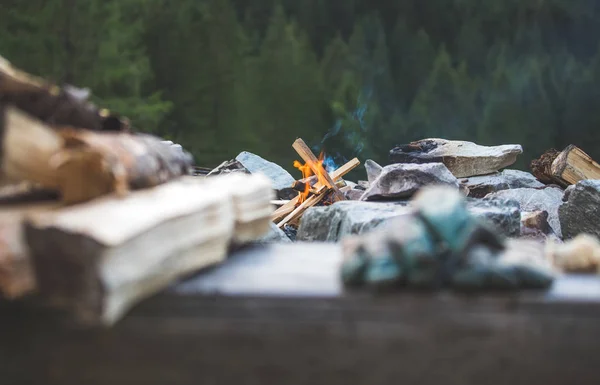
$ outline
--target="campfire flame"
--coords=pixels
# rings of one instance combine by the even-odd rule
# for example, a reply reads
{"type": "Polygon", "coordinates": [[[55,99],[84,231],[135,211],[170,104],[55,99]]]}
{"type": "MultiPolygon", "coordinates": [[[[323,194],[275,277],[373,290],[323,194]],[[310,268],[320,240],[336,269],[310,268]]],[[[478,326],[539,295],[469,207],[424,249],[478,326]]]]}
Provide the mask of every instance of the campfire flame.
{"type": "MultiPolygon", "coordinates": [[[[327,172],[323,164],[324,163],[325,155],[322,150],[315,165],[318,172],[317,175],[317,182],[323,185],[327,184],[324,175],[327,172]]],[[[293,162],[293,166],[301,171],[303,179],[308,178],[314,175],[313,170],[308,162],[304,164],[300,163],[297,159],[293,162]]],[[[311,184],[307,182],[304,191],[299,192],[299,203],[304,202],[308,197],[310,193],[311,184]]]]}

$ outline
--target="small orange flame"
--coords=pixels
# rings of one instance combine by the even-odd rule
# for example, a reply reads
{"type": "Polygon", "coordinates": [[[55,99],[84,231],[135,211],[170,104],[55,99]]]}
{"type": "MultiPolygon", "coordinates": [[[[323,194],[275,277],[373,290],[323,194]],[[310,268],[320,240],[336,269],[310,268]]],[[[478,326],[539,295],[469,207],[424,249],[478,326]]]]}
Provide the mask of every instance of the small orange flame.
{"type": "MultiPolygon", "coordinates": [[[[317,161],[314,165],[317,172],[317,182],[323,185],[327,185],[324,175],[326,171],[323,165],[324,157],[324,152],[321,152],[317,161]]],[[[314,175],[313,169],[309,163],[303,164],[296,160],[293,162],[293,166],[301,171],[303,179],[308,178],[314,175]]],[[[308,181],[303,192],[299,192],[299,203],[303,202],[307,199],[310,192],[311,185],[308,181]]]]}

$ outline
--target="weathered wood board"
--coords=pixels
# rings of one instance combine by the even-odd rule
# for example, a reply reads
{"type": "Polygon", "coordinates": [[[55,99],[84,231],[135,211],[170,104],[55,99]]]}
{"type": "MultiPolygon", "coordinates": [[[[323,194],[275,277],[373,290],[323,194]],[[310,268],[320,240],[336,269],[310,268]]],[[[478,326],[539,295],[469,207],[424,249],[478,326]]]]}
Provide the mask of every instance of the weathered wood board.
{"type": "Polygon", "coordinates": [[[286,244],[244,249],[231,256],[228,262],[177,285],[137,307],[114,328],[105,330],[74,330],[65,325],[57,326],[48,315],[15,305],[0,306],[2,325],[0,329],[0,376],[6,384],[116,385],[215,384],[386,384],[392,383],[449,385],[490,384],[530,385],[597,384],[600,379],[597,363],[600,352],[600,279],[594,276],[567,276],[559,279],[549,292],[461,296],[450,293],[405,293],[375,296],[370,294],[345,292],[337,279],[337,267],[342,257],[335,244],[286,244]]]}

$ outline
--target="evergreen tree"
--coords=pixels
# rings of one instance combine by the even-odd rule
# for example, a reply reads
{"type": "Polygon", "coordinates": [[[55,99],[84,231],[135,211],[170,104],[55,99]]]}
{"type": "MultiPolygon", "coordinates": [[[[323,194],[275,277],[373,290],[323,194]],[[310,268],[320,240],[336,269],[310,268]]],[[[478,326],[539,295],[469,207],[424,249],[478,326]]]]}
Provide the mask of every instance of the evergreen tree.
{"type": "Polygon", "coordinates": [[[420,89],[411,107],[410,114],[411,129],[419,132],[421,137],[440,137],[448,139],[461,139],[472,137],[476,131],[477,113],[475,105],[476,88],[475,84],[466,71],[466,66],[463,62],[458,68],[453,68],[451,56],[443,45],[435,61],[430,76],[420,89]]]}
{"type": "Polygon", "coordinates": [[[436,57],[436,49],[432,44],[427,33],[422,29],[414,33],[409,30],[406,23],[401,17],[396,24],[390,40],[390,54],[391,70],[393,75],[395,88],[396,98],[398,102],[398,107],[402,110],[407,111],[419,89],[429,75],[431,71],[433,63],[436,57]]]}
{"type": "Polygon", "coordinates": [[[255,131],[263,142],[262,150],[269,158],[287,168],[292,168],[292,163],[297,157],[290,147],[296,137],[301,137],[308,143],[318,143],[328,128],[324,118],[327,107],[326,95],[322,87],[323,83],[320,77],[320,69],[315,55],[311,48],[307,37],[298,28],[296,24],[287,20],[282,7],[277,6],[272,16],[259,56],[252,71],[253,95],[256,101],[257,119],[247,129],[255,131]]]}

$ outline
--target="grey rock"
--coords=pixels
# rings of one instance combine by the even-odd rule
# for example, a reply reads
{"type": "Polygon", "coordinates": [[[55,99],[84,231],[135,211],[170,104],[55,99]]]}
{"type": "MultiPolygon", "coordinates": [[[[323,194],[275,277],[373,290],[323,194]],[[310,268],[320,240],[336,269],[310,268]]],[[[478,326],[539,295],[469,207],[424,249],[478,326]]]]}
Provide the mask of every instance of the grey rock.
{"type": "Polygon", "coordinates": [[[577,185],[570,185],[564,190],[563,199],[562,197],[563,202],[567,202],[570,196],[570,194],[576,186],[577,185]]]}
{"type": "Polygon", "coordinates": [[[359,180],[357,184],[357,189],[367,190],[369,187],[369,181],[359,180]]]}
{"type": "Polygon", "coordinates": [[[364,190],[358,189],[351,189],[345,193],[345,196],[347,200],[355,201],[359,201],[364,193],[364,190]]]}
{"type": "Polygon", "coordinates": [[[567,201],[560,206],[559,210],[559,216],[560,222],[563,232],[564,239],[570,239],[580,234],[585,233],[600,236],[600,180],[582,180],[570,189],[567,195],[567,201]]]}
{"type": "Polygon", "coordinates": [[[298,229],[294,226],[292,226],[287,224],[283,226],[283,230],[290,240],[295,241],[296,241],[297,233],[298,229]]]}
{"type": "Polygon", "coordinates": [[[234,159],[233,160],[225,161],[220,164],[207,174],[207,176],[211,176],[236,172],[251,173],[238,161],[234,159]]]}
{"type": "Polygon", "coordinates": [[[384,168],[377,163],[370,159],[367,159],[364,164],[366,169],[367,177],[369,183],[373,183],[380,175],[383,169],[384,168]]]}
{"type": "MultiPolygon", "coordinates": [[[[383,202],[341,201],[328,206],[311,207],[302,215],[296,239],[300,241],[322,241],[337,242],[350,235],[366,233],[393,218],[408,215],[414,211],[410,205],[409,201],[383,202]]],[[[502,234],[508,236],[518,236],[520,229],[520,215],[518,203],[500,199],[489,199],[481,200],[468,198],[467,203],[467,208],[474,216],[494,227],[502,234]]]]}
{"type": "Polygon", "coordinates": [[[486,198],[497,198],[514,200],[518,202],[522,211],[548,211],[548,221],[553,231],[558,237],[562,237],[561,226],[558,215],[558,209],[562,202],[563,190],[557,187],[547,187],[542,189],[528,188],[521,188],[498,191],[487,195],[486,198]]]}
{"type": "Polygon", "coordinates": [[[443,185],[459,188],[459,182],[442,163],[429,163],[427,164],[393,164],[385,166],[377,178],[370,185],[361,199],[366,201],[409,198],[424,186],[443,185]]]}
{"type": "Polygon", "coordinates": [[[454,175],[460,178],[493,173],[511,165],[523,151],[522,146],[517,144],[494,146],[483,146],[467,141],[459,141],[431,138],[395,147],[390,152],[390,160],[395,163],[420,163],[443,162],[454,175]]]}
{"type": "Polygon", "coordinates": [[[515,237],[520,235],[520,222],[521,216],[519,203],[513,200],[495,198],[479,199],[467,198],[467,207],[470,213],[481,221],[486,222],[489,226],[493,227],[501,234],[508,237],[515,237]]]}
{"type": "Polygon", "coordinates": [[[280,190],[290,188],[295,179],[284,169],[280,166],[272,162],[266,160],[257,155],[244,151],[239,154],[235,159],[248,171],[253,174],[258,173],[262,173],[268,177],[272,181],[272,185],[275,190],[280,190]]]}
{"type": "Polygon", "coordinates": [[[375,228],[389,219],[405,215],[413,210],[407,207],[408,202],[397,202],[393,203],[375,202],[340,201],[328,206],[310,207],[303,215],[300,221],[296,241],[325,241],[336,242],[349,235],[361,234],[375,228]]]}
{"type": "Polygon", "coordinates": [[[357,187],[358,186],[357,183],[350,181],[344,180],[344,181],[346,185],[346,186],[350,186],[353,189],[357,187]]]}
{"type": "Polygon", "coordinates": [[[545,185],[539,181],[530,173],[518,170],[507,169],[500,172],[486,175],[470,177],[462,180],[460,182],[469,189],[469,197],[481,198],[490,193],[508,189],[521,188],[543,188],[545,185]]]}
{"type": "Polygon", "coordinates": [[[549,215],[547,211],[540,210],[542,211],[524,212],[521,213],[521,232],[520,237],[525,238],[538,239],[536,240],[544,241],[550,237],[554,237],[554,233],[548,222],[549,215]]]}

